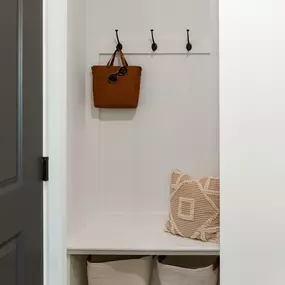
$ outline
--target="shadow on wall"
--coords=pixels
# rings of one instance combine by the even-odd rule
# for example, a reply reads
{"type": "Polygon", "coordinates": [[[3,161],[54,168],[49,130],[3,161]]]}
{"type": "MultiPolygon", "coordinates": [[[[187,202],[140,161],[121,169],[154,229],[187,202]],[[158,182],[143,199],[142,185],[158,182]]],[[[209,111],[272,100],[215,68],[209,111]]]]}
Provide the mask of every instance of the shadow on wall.
{"type": "Polygon", "coordinates": [[[95,108],[92,100],[92,104],[91,106],[92,110],[91,111],[91,115],[93,119],[99,119],[103,121],[126,121],[133,120],[133,119],[135,116],[137,109],[101,109],[95,108]]]}

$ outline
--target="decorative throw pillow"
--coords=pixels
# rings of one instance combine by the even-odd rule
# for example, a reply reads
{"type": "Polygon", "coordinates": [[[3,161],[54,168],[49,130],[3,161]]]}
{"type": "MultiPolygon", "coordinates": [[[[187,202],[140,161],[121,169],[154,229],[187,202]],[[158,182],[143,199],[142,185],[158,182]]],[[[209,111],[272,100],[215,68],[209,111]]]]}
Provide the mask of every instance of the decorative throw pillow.
{"type": "Polygon", "coordinates": [[[170,207],[169,219],[165,226],[165,230],[170,233],[184,237],[210,242],[219,243],[220,231],[220,182],[219,178],[203,178],[199,180],[192,180],[190,176],[177,170],[172,173],[170,207]]]}
{"type": "Polygon", "coordinates": [[[177,169],[174,171],[173,172],[171,178],[171,188],[173,192],[176,189],[180,182],[182,182],[186,180],[191,180],[191,176],[189,174],[185,173],[184,173],[181,171],[177,169]]]}

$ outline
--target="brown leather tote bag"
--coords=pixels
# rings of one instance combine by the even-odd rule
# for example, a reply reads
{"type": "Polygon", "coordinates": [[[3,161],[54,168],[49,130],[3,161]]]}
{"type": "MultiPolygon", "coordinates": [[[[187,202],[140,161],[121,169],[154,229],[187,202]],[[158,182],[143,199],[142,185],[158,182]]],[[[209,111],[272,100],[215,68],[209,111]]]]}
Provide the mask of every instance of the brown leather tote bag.
{"type": "Polygon", "coordinates": [[[122,51],[116,50],[109,61],[106,66],[92,66],[93,82],[93,87],[94,103],[95,107],[100,108],[135,108],[138,106],[139,98],[141,75],[142,68],[139,66],[129,66],[122,51]],[[114,63],[117,52],[119,52],[120,56],[121,66],[114,66],[114,63]]]}

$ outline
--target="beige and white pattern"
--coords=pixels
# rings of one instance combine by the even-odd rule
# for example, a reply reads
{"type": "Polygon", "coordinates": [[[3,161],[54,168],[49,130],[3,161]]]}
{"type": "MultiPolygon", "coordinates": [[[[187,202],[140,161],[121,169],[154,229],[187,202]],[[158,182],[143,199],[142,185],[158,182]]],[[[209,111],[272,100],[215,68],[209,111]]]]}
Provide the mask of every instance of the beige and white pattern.
{"type": "Polygon", "coordinates": [[[191,176],[188,174],[181,171],[177,169],[176,170],[172,172],[171,179],[171,188],[173,192],[176,188],[177,188],[178,184],[186,180],[191,180],[191,176]]]}
{"type": "Polygon", "coordinates": [[[190,175],[184,173],[176,169],[172,174],[171,185],[170,211],[169,215],[169,219],[164,230],[173,234],[189,238],[212,242],[219,243],[220,231],[220,182],[219,178],[205,178],[198,180],[192,180],[190,175]]]}

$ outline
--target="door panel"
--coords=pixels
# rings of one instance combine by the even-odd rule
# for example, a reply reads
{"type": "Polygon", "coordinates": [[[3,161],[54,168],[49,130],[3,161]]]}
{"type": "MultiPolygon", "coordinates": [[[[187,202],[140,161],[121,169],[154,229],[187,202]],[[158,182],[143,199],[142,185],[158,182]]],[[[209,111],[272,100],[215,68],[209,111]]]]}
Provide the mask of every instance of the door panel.
{"type": "Polygon", "coordinates": [[[17,35],[18,35],[19,26],[18,5],[17,0],[11,0],[9,1],[1,1],[0,6],[0,13],[1,23],[0,27],[1,43],[1,53],[0,58],[1,74],[0,95],[1,93],[0,116],[0,139],[1,143],[0,152],[0,184],[8,184],[10,180],[14,181],[16,177],[17,167],[17,108],[19,100],[18,99],[18,75],[17,77],[18,69],[18,54],[19,48],[17,35]],[[10,123],[7,125],[7,120],[10,123]]]}
{"type": "Polygon", "coordinates": [[[1,280],[5,280],[6,284],[12,285],[16,285],[18,267],[17,269],[17,237],[16,237],[14,238],[8,242],[2,245],[0,249],[0,272],[1,280]]]}
{"type": "Polygon", "coordinates": [[[43,284],[43,199],[41,175],[42,133],[42,2],[38,0],[5,0],[0,2],[0,139],[0,280],[6,285],[36,285],[43,284]]]}

